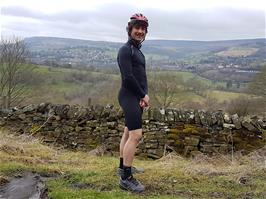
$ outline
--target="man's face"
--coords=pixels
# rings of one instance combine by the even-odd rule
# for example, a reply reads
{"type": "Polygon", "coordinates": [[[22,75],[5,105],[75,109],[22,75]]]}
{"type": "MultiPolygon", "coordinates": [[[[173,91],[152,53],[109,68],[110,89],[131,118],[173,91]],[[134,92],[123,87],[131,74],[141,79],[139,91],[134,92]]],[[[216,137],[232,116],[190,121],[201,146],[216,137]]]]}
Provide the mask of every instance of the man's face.
{"type": "Polygon", "coordinates": [[[143,26],[139,25],[135,25],[132,27],[131,36],[132,38],[136,40],[141,42],[143,39],[144,41],[144,39],[146,35],[146,28],[143,26]]]}

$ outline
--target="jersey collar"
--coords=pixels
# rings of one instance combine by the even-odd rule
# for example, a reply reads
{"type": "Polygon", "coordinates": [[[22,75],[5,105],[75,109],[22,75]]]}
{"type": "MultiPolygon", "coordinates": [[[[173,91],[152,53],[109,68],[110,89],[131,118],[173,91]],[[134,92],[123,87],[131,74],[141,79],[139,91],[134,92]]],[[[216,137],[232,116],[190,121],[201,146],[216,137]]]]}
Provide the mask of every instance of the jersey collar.
{"type": "Polygon", "coordinates": [[[128,43],[133,44],[136,48],[140,49],[142,45],[142,44],[130,37],[129,36],[128,43]]]}

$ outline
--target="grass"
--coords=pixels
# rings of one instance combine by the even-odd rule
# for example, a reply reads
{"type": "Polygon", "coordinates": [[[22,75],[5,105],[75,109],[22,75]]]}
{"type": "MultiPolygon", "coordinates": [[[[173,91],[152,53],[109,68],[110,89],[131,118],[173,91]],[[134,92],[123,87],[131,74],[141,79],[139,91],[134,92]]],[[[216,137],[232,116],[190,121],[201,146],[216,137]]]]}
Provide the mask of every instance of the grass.
{"type": "MultiPolygon", "coordinates": [[[[21,135],[17,136],[2,128],[0,132],[0,182],[12,175],[26,171],[35,171],[42,174],[57,176],[46,181],[49,191],[49,196],[54,199],[89,198],[126,198],[130,199],[141,198],[160,198],[164,199],[177,198],[243,198],[247,196],[254,198],[262,198],[265,196],[266,186],[265,182],[266,178],[265,173],[266,169],[265,158],[259,151],[252,153],[248,156],[243,156],[236,153],[232,162],[230,156],[220,155],[214,157],[210,157],[200,154],[192,158],[184,158],[174,153],[171,153],[157,160],[142,160],[137,157],[134,161],[134,166],[145,168],[145,173],[136,177],[145,185],[146,189],[145,193],[139,195],[123,191],[118,186],[118,178],[115,174],[116,168],[118,164],[118,157],[112,156],[92,156],[85,152],[75,152],[44,145],[36,138],[26,135],[21,135]],[[246,183],[239,183],[242,178],[246,179],[246,183]]],[[[262,150],[265,152],[265,146],[262,150]]]]}
{"type": "Polygon", "coordinates": [[[211,90],[213,91],[208,92],[210,96],[211,97],[216,98],[218,102],[222,102],[227,100],[229,101],[237,98],[241,96],[244,97],[249,97],[249,95],[248,94],[233,92],[220,91],[216,90],[211,90]]]}
{"type": "Polygon", "coordinates": [[[230,48],[224,51],[219,51],[221,52],[216,53],[216,55],[224,57],[238,57],[245,56],[245,57],[253,54],[259,50],[258,48],[244,47],[233,47],[231,48],[230,48]]]}

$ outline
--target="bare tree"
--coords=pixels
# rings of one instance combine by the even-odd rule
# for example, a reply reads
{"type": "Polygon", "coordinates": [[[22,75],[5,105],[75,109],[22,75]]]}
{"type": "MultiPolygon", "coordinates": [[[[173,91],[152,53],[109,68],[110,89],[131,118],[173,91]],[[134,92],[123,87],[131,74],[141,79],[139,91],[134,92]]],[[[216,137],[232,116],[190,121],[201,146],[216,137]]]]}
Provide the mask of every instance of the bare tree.
{"type": "Polygon", "coordinates": [[[159,72],[153,71],[155,72],[151,72],[151,79],[149,84],[149,94],[154,104],[154,106],[158,106],[162,108],[167,108],[172,105],[173,105],[174,101],[174,96],[182,90],[183,83],[183,79],[181,77],[177,76],[174,75],[167,72],[159,72]]]}
{"type": "Polygon", "coordinates": [[[205,97],[205,93],[206,89],[210,88],[202,81],[196,77],[196,75],[192,76],[194,77],[189,78],[186,82],[186,88],[188,91],[192,91],[198,95],[204,97],[205,97]]]}
{"type": "Polygon", "coordinates": [[[245,116],[252,113],[252,108],[253,103],[251,98],[249,97],[240,96],[236,98],[229,101],[228,100],[225,106],[225,109],[228,113],[233,114],[237,113],[240,116],[245,116]]]}
{"type": "Polygon", "coordinates": [[[205,108],[210,111],[213,111],[218,109],[218,103],[216,98],[212,96],[211,95],[209,91],[208,93],[206,93],[204,100],[205,108]]]}
{"type": "Polygon", "coordinates": [[[263,103],[266,105],[266,72],[266,65],[263,65],[261,69],[260,73],[258,73],[254,76],[253,80],[249,83],[247,91],[250,93],[255,95],[261,97],[263,103]]]}
{"type": "Polygon", "coordinates": [[[12,105],[18,105],[25,99],[24,95],[26,91],[26,83],[30,80],[29,75],[34,68],[32,65],[28,64],[28,58],[29,52],[23,40],[17,37],[13,36],[12,38],[5,38],[1,37],[0,48],[0,96],[6,96],[7,100],[7,106],[9,107],[12,105]]]}

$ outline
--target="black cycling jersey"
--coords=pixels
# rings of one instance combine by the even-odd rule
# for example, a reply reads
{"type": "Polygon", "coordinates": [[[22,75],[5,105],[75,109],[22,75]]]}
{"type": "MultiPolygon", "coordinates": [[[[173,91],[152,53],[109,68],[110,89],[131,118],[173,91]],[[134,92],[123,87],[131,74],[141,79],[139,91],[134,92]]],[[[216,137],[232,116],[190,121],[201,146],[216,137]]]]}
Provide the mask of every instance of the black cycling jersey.
{"type": "Polygon", "coordinates": [[[135,94],[138,98],[144,98],[145,94],[148,94],[148,90],[145,61],[145,57],[141,51],[140,52],[141,45],[131,38],[119,49],[117,60],[120,70],[122,79],[122,83],[121,87],[125,88],[129,90],[135,94]]]}
{"type": "Polygon", "coordinates": [[[120,69],[122,82],[121,87],[118,94],[118,99],[119,103],[123,110],[125,117],[125,125],[129,130],[129,131],[142,128],[142,121],[143,107],[141,107],[139,103],[141,98],[144,98],[145,94],[148,94],[148,90],[147,79],[145,68],[145,58],[140,50],[141,44],[138,44],[134,39],[129,39],[119,50],[117,58],[118,64],[120,69]]]}

